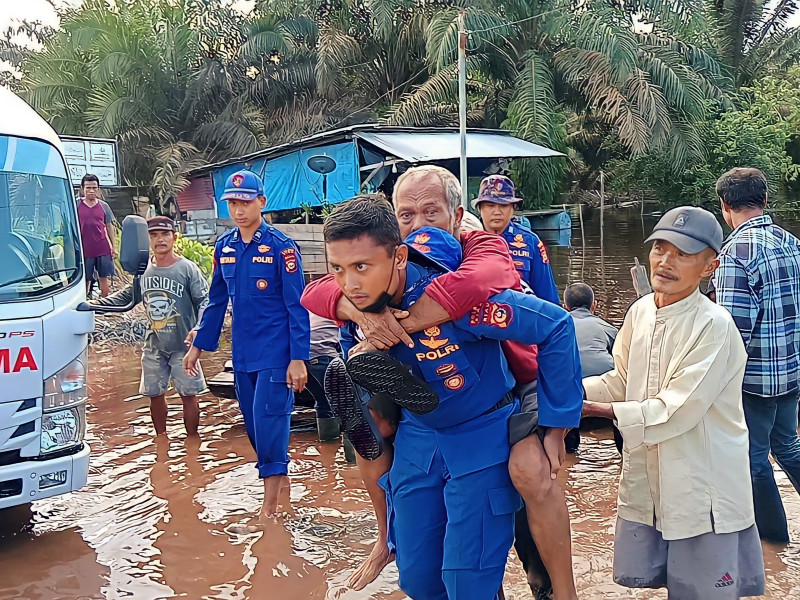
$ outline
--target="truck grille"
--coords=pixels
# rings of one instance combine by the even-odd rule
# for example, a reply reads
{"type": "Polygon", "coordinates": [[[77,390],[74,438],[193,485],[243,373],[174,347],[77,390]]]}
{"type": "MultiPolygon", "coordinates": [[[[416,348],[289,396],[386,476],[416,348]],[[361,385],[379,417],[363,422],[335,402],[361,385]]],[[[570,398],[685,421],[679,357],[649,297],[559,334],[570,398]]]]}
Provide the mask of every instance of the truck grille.
{"type": "Polygon", "coordinates": [[[8,465],[17,463],[21,461],[20,452],[21,450],[17,449],[8,451],[0,452],[0,466],[8,465]]]}
{"type": "Polygon", "coordinates": [[[21,412],[28,409],[36,407],[36,399],[27,399],[22,402],[18,408],[16,412],[21,412]]]}
{"type": "Polygon", "coordinates": [[[12,439],[26,434],[35,431],[35,421],[32,421],[18,426],[14,433],[11,435],[10,439],[12,439]]]}
{"type": "Polygon", "coordinates": [[[0,498],[6,498],[16,496],[22,494],[22,478],[12,480],[0,481],[0,498]]]}

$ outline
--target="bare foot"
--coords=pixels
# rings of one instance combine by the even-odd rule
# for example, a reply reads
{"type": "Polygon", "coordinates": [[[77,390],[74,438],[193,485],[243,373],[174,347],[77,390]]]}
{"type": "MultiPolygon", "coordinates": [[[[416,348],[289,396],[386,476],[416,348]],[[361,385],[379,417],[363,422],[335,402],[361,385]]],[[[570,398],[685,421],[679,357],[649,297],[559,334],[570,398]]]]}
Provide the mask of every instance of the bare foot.
{"type": "Polygon", "coordinates": [[[248,535],[261,532],[278,523],[279,513],[271,516],[260,515],[259,517],[250,520],[245,523],[232,524],[225,528],[225,531],[230,534],[237,535],[248,535]]]}
{"type": "Polygon", "coordinates": [[[395,555],[390,553],[387,544],[384,540],[378,540],[375,544],[369,556],[356,570],[351,576],[348,581],[349,587],[356,591],[361,590],[375,580],[380,574],[386,566],[395,560],[395,555]]]}
{"type": "MultiPolygon", "coordinates": [[[[288,476],[282,475],[276,475],[264,479],[264,497],[259,514],[259,519],[270,519],[278,515],[279,502],[282,491],[289,489],[290,483],[288,476]]],[[[288,494],[285,499],[287,507],[289,503],[288,494]]]]}

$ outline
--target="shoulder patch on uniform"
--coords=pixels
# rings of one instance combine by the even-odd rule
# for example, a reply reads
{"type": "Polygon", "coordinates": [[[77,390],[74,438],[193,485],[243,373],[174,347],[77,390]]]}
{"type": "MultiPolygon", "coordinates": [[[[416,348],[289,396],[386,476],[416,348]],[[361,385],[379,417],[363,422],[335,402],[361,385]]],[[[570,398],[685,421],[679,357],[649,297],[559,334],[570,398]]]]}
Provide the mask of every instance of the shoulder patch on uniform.
{"type": "Polygon", "coordinates": [[[549,262],[549,258],[547,252],[546,247],[543,241],[540,240],[538,244],[538,249],[540,253],[542,260],[544,264],[548,264],[549,262]]]}
{"type": "Polygon", "coordinates": [[[295,273],[298,269],[298,261],[296,252],[294,247],[290,247],[280,251],[284,262],[285,271],[288,273],[295,273]]]}
{"type": "Polygon", "coordinates": [[[513,310],[509,304],[490,302],[485,302],[472,308],[470,312],[470,318],[469,325],[472,326],[486,325],[504,329],[508,327],[513,321],[513,310]]]}

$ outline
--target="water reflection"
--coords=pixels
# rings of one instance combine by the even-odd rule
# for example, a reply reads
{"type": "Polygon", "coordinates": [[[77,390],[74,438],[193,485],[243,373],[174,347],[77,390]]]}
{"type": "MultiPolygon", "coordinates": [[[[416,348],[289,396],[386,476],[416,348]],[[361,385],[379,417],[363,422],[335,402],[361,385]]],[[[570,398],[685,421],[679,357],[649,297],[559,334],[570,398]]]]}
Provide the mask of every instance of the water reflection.
{"type": "MultiPolygon", "coordinates": [[[[357,593],[345,587],[350,573],[367,556],[377,529],[357,469],[346,463],[339,444],[320,444],[311,433],[293,433],[291,442],[290,511],[274,525],[253,535],[231,535],[229,525],[246,521],[260,506],[262,489],[252,465],[253,457],[235,402],[202,395],[202,442],[184,439],[179,398],[170,399],[169,440],[152,441],[147,401],[137,394],[139,375],[138,350],[118,347],[112,351],[92,352],[88,441],[93,449],[88,487],[75,494],[39,501],[30,509],[0,515],[0,599],[151,598],[227,599],[400,600],[406,596],[397,589],[397,570],[393,564],[369,588],[357,593]]],[[[590,433],[559,478],[566,489],[573,526],[574,564],[582,599],[666,599],[665,591],[628,590],[615,585],[611,579],[613,528],[620,461],[607,431],[590,433]]],[[[610,211],[605,215],[606,233],[601,247],[597,210],[584,212],[584,245],[577,218],[570,247],[550,247],[558,288],[583,279],[596,289],[602,316],[619,325],[634,295],[629,269],[636,255],[644,262],[647,253],[641,242],[657,219],[645,216],[643,226],[638,209],[625,213],[610,211]]],[[[782,547],[765,546],[768,598],[790,598],[800,586],[800,543],[782,547]]],[[[783,474],[778,472],[793,539],[800,540],[800,500],[783,474]]],[[[530,599],[524,575],[514,559],[508,565],[505,587],[508,600],[530,599]]],[[[207,373],[220,371],[225,357],[222,351],[203,364],[207,373]]]]}

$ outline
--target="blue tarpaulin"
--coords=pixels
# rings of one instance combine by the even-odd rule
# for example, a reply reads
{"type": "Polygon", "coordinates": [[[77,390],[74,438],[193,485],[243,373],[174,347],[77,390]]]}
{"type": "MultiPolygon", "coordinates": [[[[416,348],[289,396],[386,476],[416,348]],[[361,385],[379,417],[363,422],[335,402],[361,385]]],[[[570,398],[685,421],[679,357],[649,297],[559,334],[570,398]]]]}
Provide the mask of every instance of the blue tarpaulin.
{"type": "Polygon", "coordinates": [[[213,170],[213,180],[219,218],[229,218],[227,203],[220,200],[226,179],[236,171],[247,168],[263,178],[266,198],[266,211],[279,211],[299,208],[304,204],[315,206],[321,205],[323,176],[308,168],[307,161],[312,156],[323,154],[330,157],[336,161],[336,169],[327,176],[327,201],[334,204],[342,202],[357,195],[360,185],[360,177],[357,146],[354,140],[348,142],[300,150],[272,159],[256,158],[248,168],[242,163],[229,164],[213,170]]]}

